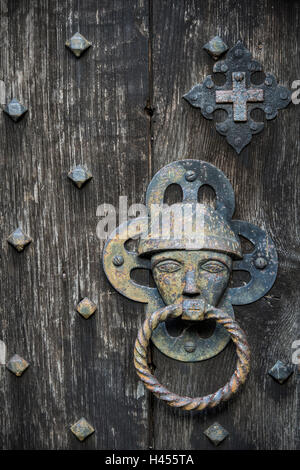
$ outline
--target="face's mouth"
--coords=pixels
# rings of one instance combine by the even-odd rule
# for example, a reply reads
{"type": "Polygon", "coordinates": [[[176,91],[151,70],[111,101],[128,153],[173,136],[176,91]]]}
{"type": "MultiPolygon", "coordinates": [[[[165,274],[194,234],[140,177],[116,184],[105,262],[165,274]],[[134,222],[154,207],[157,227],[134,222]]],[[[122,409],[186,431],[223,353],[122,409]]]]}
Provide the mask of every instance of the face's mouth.
{"type": "Polygon", "coordinates": [[[204,315],[206,308],[207,303],[204,299],[199,297],[198,299],[189,299],[183,300],[182,305],[182,319],[185,320],[190,320],[197,321],[202,320],[204,319],[204,315]]]}

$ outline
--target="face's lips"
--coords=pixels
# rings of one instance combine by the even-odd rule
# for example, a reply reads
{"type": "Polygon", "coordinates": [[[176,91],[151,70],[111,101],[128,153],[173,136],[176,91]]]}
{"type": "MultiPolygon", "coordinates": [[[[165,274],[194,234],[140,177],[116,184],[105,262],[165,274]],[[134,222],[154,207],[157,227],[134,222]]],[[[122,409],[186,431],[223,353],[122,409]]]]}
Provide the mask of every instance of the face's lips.
{"type": "Polygon", "coordinates": [[[204,320],[204,316],[207,305],[207,303],[204,299],[199,297],[198,299],[189,299],[183,300],[182,305],[182,311],[183,309],[182,318],[184,320],[193,320],[195,321],[204,320]]]}

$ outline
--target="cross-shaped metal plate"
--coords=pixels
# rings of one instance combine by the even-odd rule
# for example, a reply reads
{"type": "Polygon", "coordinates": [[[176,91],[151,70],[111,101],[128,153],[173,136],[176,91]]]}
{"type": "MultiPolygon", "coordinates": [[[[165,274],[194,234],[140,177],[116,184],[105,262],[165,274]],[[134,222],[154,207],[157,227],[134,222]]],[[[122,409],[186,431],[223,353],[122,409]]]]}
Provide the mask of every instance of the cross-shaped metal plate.
{"type": "Polygon", "coordinates": [[[251,140],[253,135],[263,131],[264,123],[254,121],[250,112],[258,108],[265,112],[267,121],[273,119],[277,116],[278,110],[287,107],[291,100],[291,93],[287,88],[278,85],[275,77],[267,72],[264,82],[257,86],[250,81],[253,73],[262,71],[262,65],[257,61],[252,59],[251,54],[240,41],[230,49],[225,60],[218,61],[214,66],[213,72],[225,74],[226,78],[225,84],[221,86],[216,85],[210,75],[205,78],[202,84],[195,85],[184,97],[193,107],[200,108],[203,116],[208,119],[213,119],[213,112],[218,109],[226,110],[227,116],[225,120],[216,124],[217,131],[226,138],[228,142],[239,154],[242,150],[251,140]]]}

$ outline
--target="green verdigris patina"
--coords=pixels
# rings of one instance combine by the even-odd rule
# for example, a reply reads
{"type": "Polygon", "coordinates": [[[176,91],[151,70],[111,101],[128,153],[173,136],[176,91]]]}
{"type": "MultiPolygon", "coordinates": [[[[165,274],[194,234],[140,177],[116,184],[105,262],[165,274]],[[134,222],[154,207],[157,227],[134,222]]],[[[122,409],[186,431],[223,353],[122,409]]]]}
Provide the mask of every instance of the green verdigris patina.
{"type": "MultiPolygon", "coordinates": [[[[232,220],[235,205],[233,188],[223,173],[211,164],[196,160],[185,160],[172,163],[163,168],[155,175],[148,188],[146,202],[149,213],[149,218],[138,218],[120,226],[111,235],[104,249],[103,260],[104,269],[109,280],[120,293],[131,299],[147,304],[146,311],[147,317],[156,310],[175,301],[205,299],[212,305],[222,309],[234,319],[233,305],[241,305],[251,303],[263,296],[273,285],[277,271],[277,254],[271,238],[261,229],[247,222],[232,220]],[[139,285],[131,277],[130,272],[139,268],[151,270],[156,284],[155,288],[139,285]],[[182,192],[182,203],[169,207],[163,204],[165,192],[169,185],[174,183],[180,185],[182,192]],[[209,185],[214,189],[216,196],[215,210],[207,205],[197,203],[198,190],[204,185],[209,185]],[[241,270],[249,272],[251,279],[247,285],[235,288],[229,287],[230,277],[233,270],[241,270]],[[239,234],[248,239],[255,247],[252,253],[243,254],[241,250],[239,234]],[[132,238],[139,239],[137,251],[128,251],[125,247],[127,240],[132,238]],[[264,260],[263,264],[257,263],[257,259],[264,260]],[[196,290],[192,295],[186,290],[196,290]],[[116,259],[122,259],[122,263],[116,263],[116,259]]],[[[194,362],[210,358],[221,352],[230,340],[230,336],[221,325],[215,325],[210,322],[191,321],[183,316],[178,320],[172,320],[159,324],[152,336],[152,341],[164,354],[181,361],[194,362]]]]}

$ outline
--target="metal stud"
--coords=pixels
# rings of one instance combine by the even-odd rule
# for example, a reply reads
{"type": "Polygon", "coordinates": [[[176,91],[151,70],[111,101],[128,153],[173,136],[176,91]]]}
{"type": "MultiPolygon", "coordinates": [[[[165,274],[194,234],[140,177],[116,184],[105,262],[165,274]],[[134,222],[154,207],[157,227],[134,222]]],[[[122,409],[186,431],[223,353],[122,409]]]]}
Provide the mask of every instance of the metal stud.
{"type": "Polygon", "coordinates": [[[11,245],[19,252],[23,251],[26,246],[31,243],[32,239],[23,232],[21,228],[18,227],[15,231],[10,234],[7,240],[7,242],[11,245]]]}
{"type": "Polygon", "coordinates": [[[92,315],[94,314],[97,308],[96,304],[86,297],[82,300],[79,303],[76,308],[77,312],[86,319],[87,319],[92,315]]]}
{"type": "Polygon", "coordinates": [[[266,84],[264,85],[271,86],[273,82],[273,81],[271,77],[267,76],[264,83],[266,84]]]}
{"type": "Polygon", "coordinates": [[[203,46],[203,49],[207,51],[213,58],[215,60],[216,60],[224,53],[228,50],[228,47],[224,42],[219,36],[215,36],[215,37],[211,39],[208,43],[203,46]]]}
{"type": "Polygon", "coordinates": [[[17,99],[13,98],[6,106],[4,110],[4,111],[13,121],[17,122],[28,110],[25,106],[20,103],[17,99]]]}
{"type": "Polygon", "coordinates": [[[186,181],[193,182],[197,177],[197,176],[196,172],[192,170],[188,170],[185,174],[185,177],[186,181]]]}
{"type": "Polygon", "coordinates": [[[212,443],[216,446],[217,446],[222,442],[223,442],[225,438],[229,435],[229,432],[218,423],[216,422],[204,431],[204,433],[212,443]]]}
{"type": "Polygon", "coordinates": [[[228,125],[225,123],[220,123],[219,126],[219,131],[223,132],[227,132],[228,128],[228,125]]]}
{"type": "Polygon", "coordinates": [[[278,360],[274,366],[268,371],[268,374],[275,380],[279,383],[282,384],[291,376],[294,371],[292,366],[283,363],[282,361],[278,360]]]}
{"type": "Polygon", "coordinates": [[[124,261],[124,259],[122,255],[117,255],[115,256],[114,256],[113,260],[113,264],[118,267],[123,265],[124,261]]]}
{"type": "Polygon", "coordinates": [[[92,178],[92,174],[90,172],[80,165],[76,167],[68,173],[68,176],[71,180],[79,189],[85,184],[92,178]]]}
{"type": "Polygon", "coordinates": [[[15,355],[11,357],[6,365],[7,369],[11,371],[13,373],[18,377],[20,377],[23,373],[29,366],[30,365],[26,360],[19,356],[20,355],[15,354],[15,355]]]}
{"type": "Polygon", "coordinates": [[[220,66],[220,70],[224,73],[228,71],[228,67],[225,63],[221,65],[220,66]]]}
{"type": "Polygon", "coordinates": [[[256,268],[259,269],[264,269],[268,264],[268,262],[264,257],[260,256],[256,258],[254,262],[256,268]]]}
{"type": "Polygon", "coordinates": [[[83,441],[89,436],[95,432],[95,430],[87,421],[84,417],[81,417],[77,422],[73,424],[70,428],[73,434],[81,441],[83,441]]]}
{"type": "Polygon", "coordinates": [[[189,341],[184,344],[184,348],[186,352],[191,353],[195,351],[196,347],[195,343],[193,341],[189,341]]]}
{"type": "Polygon", "coordinates": [[[73,52],[76,57],[80,57],[83,52],[89,48],[92,44],[83,36],[78,32],[77,32],[70,39],[66,41],[65,45],[73,52]]]}

